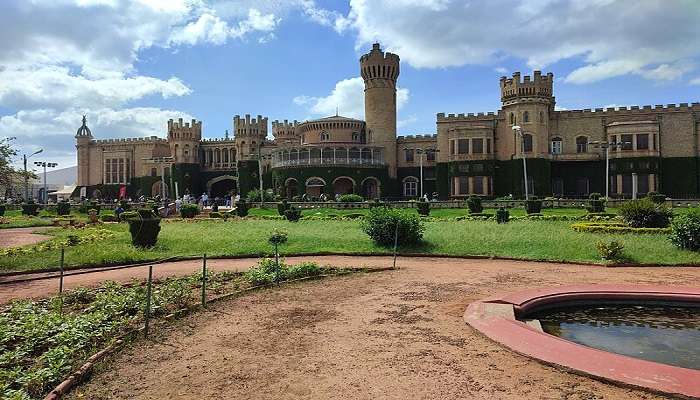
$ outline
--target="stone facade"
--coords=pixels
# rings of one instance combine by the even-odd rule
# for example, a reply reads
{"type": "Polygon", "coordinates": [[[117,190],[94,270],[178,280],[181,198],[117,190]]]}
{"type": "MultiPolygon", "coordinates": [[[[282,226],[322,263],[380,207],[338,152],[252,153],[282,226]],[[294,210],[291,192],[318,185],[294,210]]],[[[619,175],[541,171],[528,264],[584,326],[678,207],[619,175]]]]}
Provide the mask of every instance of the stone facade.
{"type": "Polygon", "coordinates": [[[493,197],[509,195],[520,196],[524,193],[523,154],[527,165],[529,193],[541,196],[584,197],[593,192],[605,193],[606,183],[611,197],[631,197],[634,190],[639,195],[656,190],[674,197],[697,197],[700,193],[700,103],[559,111],[555,109],[554,76],[535,71],[532,76],[523,76],[518,72],[500,79],[501,109],[495,112],[458,114],[437,113],[435,134],[398,136],[396,124],[396,86],[400,71],[400,60],[397,55],[384,52],[376,45],[359,59],[360,72],[365,84],[365,121],[337,115],[310,121],[272,121],[272,138],[268,138],[268,118],[259,115],[255,118],[234,116],[232,138],[202,139],[202,121],[168,121],[167,139],[152,138],[95,140],[85,121],[76,135],[78,163],[78,185],[89,187],[91,196],[114,192],[125,184],[130,193],[152,195],[159,193],[163,175],[168,193],[207,192],[213,195],[258,188],[262,172],[263,186],[289,198],[356,193],[371,198],[406,199],[436,193],[442,198],[459,198],[473,194],[493,197]],[[606,179],[605,147],[609,144],[609,171],[606,179]]]}

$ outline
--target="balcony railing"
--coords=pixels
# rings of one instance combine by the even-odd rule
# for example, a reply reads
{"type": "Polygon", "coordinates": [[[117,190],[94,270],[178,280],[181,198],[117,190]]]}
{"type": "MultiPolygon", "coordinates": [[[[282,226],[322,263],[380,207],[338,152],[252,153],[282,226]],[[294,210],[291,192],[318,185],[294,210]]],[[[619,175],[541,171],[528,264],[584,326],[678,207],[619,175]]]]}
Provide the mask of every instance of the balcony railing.
{"type": "Polygon", "coordinates": [[[314,165],[328,165],[362,167],[369,167],[386,165],[382,155],[383,148],[378,147],[334,146],[333,147],[327,146],[305,146],[288,149],[283,149],[272,153],[272,167],[290,167],[314,165]]]}
{"type": "Polygon", "coordinates": [[[273,160],[272,167],[286,167],[295,166],[318,165],[327,165],[350,166],[381,166],[385,165],[383,160],[370,159],[348,158],[325,159],[321,158],[311,158],[309,159],[300,159],[278,160],[273,160]]]}

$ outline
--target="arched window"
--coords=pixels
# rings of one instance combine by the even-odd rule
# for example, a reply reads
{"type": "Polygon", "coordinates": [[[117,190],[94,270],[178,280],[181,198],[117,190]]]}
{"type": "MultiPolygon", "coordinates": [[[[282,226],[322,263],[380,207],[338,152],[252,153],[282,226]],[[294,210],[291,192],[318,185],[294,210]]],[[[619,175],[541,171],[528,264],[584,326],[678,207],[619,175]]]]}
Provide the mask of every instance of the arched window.
{"type": "Polygon", "coordinates": [[[529,113],[528,111],[524,111],[523,114],[523,122],[527,123],[528,121],[529,123],[529,113]]]}
{"type": "Polygon", "coordinates": [[[352,141],[359,141],[359,133],[357,132],[352,132],[352,141]]]}
{"type": "Polygon", "coordinates": [[[510,125],[515,125],[515,117],[514,113],[511,112],[510,115],[510,125]]]}
{"type": "Polygon", "coordinates": [[[321,141],[326,141],[330,140],[330,136],[329,133],[324,131],[325,132],[321,132],[321,141]]]}
{"type": "Polygon", "coordinates": [[[544,122],[544,114],[541,110],[539,113],[539,122],[542,123],[544,122]]]}
{"type": "Polygon", "coordinates": [[[533,150],[533,138],[531,134],[524,134],[522,138],[523,142],[523,151],[527,153],[528,152],[532,152],[533,150]]]}
{"type": "Polygon", "coordinates": [[[587,152],[588,138],[585,136],[578,136],[576,139],[576,149],[577,153],[585,153],[587,152]]]}
{"type": "Polygon", "coordinates": [[[550,149],[551,154],[560,154],[562,153],[563,143],[561,138],[557,137],[556,137],[551,140],[551,144],[550,149]]]}
{"type": "Polygon", "coordinates": [[[418,194],[418,179],[412,176],[410,176],[403,179],[403,195],[406,197],[416,197],[418,194]]]}

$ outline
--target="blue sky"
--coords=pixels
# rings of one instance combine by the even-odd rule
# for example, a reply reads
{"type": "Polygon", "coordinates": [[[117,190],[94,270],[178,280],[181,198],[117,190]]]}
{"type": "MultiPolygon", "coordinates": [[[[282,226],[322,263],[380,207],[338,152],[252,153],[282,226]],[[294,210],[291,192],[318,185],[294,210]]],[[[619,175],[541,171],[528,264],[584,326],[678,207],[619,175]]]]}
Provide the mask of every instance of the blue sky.
{"type": "Polygon", "coordinates": [[[95,138],[164,135],[167,118],[201,118],[205,137],[222,137],[235,114],[260,114],[275,119],[303,120],[333,114],[337,105],[342,115],[363,118],[362,84],[358,77],[358,58],[376,41],[401,56],[399,134],[435,133],[435,113],[485,112],[499,109],[498,77],[517,71],[529,74],[534,69],[555,73],[555,93],[558,107],[568,109],[689,102],[700,100],[700,2],[689,0],[646,0],[631,8],[628,1],[598,0],[575,2],[561,0],[483,1],[434,0],[364,0],[338,1],[289,0],[226,1],[210,0],[67,0],[41,1],[5,0],[0,6],[0,136],[14,136],[22,152],[44,147],[46,158],[66,166],[75,164],[73,135],[80,123],[81,113],[86,113],[95,138]]]}

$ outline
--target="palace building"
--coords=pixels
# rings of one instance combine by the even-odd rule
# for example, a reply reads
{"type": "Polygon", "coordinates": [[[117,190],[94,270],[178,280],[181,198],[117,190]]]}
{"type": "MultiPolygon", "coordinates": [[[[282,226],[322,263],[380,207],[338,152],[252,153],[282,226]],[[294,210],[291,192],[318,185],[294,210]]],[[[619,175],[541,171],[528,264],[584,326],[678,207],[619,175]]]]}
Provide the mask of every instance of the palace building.
{"type": "Polygon", "coordinates": [[[593,192],[604,193],[607,179],[611,197],[631,197],[635,189],[639,196],[655,190],[676,198],[698,197],[700,193],[700,103],[555,111],[554,76],[535,71],[532,76],[523,76],[518,72],[500,79],[501,110],[485,113],[436,114],[436,134],[397,136],[396,87],[400,72],[400,56],[382,51],[377,43],[360,59],[360,72],[365,84],[365,121],[337,115],[303,122],[283,120],[269,123],[266,117],[234,116],[232,136],[219,139],[202,139],[202,121],[168,120],[166,138],[94,139],[85,119],[77,132],[78,186],[90,197],[117,197],[123,187],[131,197],[157,195],[166,190],[171,198],[175,195],[208,193],[214,197],[233,192],[244,194],[258,187],[261,173],[264,187],[290,199],[350,193],[358,193],[366,198],[409,199],[436,192],[441,199],[461,198],[472,194],[493,197],[510,195],[521,196],[524,192],[523,156],[527,165],[529,193],[544,196],[579,198],[593,192]],[[607,178],[605,147],[609,142],[609,161],[607,178]]]}

